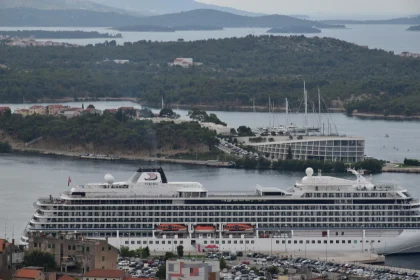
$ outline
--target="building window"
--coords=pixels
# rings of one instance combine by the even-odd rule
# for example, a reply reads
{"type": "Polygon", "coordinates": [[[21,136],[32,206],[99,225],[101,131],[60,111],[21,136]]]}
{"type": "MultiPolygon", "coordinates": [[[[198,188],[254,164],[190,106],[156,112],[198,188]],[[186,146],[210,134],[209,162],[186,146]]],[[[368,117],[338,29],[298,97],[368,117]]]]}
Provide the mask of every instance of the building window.
{"type": "Polygon", "coordinates": [[[71,245],[68,245],[68,250],[71,250],[71,245]]]}
{"type": "Polygon", "coordinates": [[[180,244],[183,244],[183,241],[180,241],[180,244]]]}
{"type": "Polygon", "coordinates": [[[104,252],[105,248],[103,246],[102,248],[102,252],[104,252]]]}
{"type": "Polygon", "coordinates": [[[105,257],[103,255],[102,258],[102,262],[105,261],[105,257]]]}
{"type": "Polygon", "coordinates": [[[155,244],[159,244],[159,241],[156,241],[155,244]]]}
{"type": "Polygon", "coordinates": [[[177,244],[177,241],[174,241],[174,244],[177,244]]]}
{"type": "Polygon", "coordinates": [[[251,240],[251,244],[254,244],[254,240],[251,240]]]}
{"type": "Polygon", "coordinates": [[[171,244],[171,241],[168,241],[168,244],[171,244]]]}
{"type": "MultiPolygon", "coordinates": [[[[147,241],[143,241],[143,244],[147,244],[147,241]]],[[[176,243],[175,242],[175,244],[176,244],[176,243]]]]}
{"type": "Polygon", "coordinates": [[[282,244],[285,244],[285,240],[282,240],[282,244]]]}
{"type": "Polygon", "coordinates": [[[72,249],[75,250],[76,250],[76,248],[74,244],[72,249]]]}
{"type": "Polygon", "coordinates": [[[55,249],[55,244],[52,244],[52,249],[55,249]]]}
{"type": "Polygon", "coordinates": [[[297,240],[294,240],[294,244],[297,244],[297,240]]]}
{"type": "Polygon", "coordinates": [[[137,241],[137,244],[141,244],[141,241],[137,241]]]}
{"type": "Polygon", "coordinates": [[[207,244],[207,241],[204,241],[204,244],[207,244]]]}
{"type": "Polygon", "coordinates": [[[131,241],[131,244],[135,244],[135,241],[131,241]]]}
{"type": "Polygon", "coordinates": [[[127,241],[125,241],[125,244],[129,244],[129,242],[127,241]]]}
{"type": "Polygon", "coordinates": [[[33,247],[36,248],[37,247],[37,243],[34,243],[33,247]]]}
{"type": "MultiPolygon", "coordinates": [[[[108,246],[108,250],[111,251],[112,247],[111,249],[111,246],[108,246]]],[[[138,243],[139,245],[139,242],[138,243]]]]}
{"type": "Polygon", "coordinates": [[[48,248],[51,248],[51,244],[48,244],[48,248]]]}
{"type": "Polygon", "coordinates": [[[89,252],[90,248],[89,250],[89,246],[86,247],[86,252],[89,252]]]}

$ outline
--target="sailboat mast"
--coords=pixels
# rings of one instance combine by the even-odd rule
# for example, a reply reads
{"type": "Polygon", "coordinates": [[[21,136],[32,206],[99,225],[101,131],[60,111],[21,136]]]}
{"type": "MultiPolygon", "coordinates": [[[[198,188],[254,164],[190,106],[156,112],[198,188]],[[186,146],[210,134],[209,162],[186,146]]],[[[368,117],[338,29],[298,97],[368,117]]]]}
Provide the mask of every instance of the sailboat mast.
{"type": "Polygon", "coordinates": [[[269,127],[271,127],[271,100],[269,96],[269,105],[268,109],[269,115],[269,127]]]}
{"type": "Polygon", "coordinates": [[[306,83],[304,80],[304,95],[305,111],[305,115],[304,126],[306,129],[307,125],[307,119],[308,121],[307,116],[307,94],[306,87],[306,83]]]}
{"type": "Polygon", "coordinates": [[[321,99],[320,94],[320,90],[318,87],[318,105],[319,113],[318,111],[319,115],[319,124],[320,126],[322,121],[321,118],[321,99]]]}
{"type": "Polygon", "coordinates": [[[162,109],[164,109],[164,100],[162,95],[161,108],[162,109]]]}
{"type": "Polygon", "coordinates": [[[286,128],[288,125],[288,100],[289,99],[285,98],[285,102],[286,112],[286,128]]]}

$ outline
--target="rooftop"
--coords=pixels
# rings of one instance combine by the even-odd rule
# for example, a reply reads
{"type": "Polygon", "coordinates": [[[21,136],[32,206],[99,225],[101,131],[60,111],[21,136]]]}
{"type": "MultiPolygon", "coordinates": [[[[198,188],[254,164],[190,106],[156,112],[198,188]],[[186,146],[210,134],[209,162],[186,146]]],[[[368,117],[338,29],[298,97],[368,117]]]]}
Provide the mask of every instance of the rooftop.
{"type": "Polygon", "coordinates": [[[20,269],[16,271],[15,278],[24,278],[33,279],[37,277],[41,272],[41,270],[31,269],[27,269],[23,268],[25,269],[20,269]]]}
{"type": "Polygon", "coordinates": [[[355,141],[364,140],[364,138],[363,137],[355,136],[351,136],[339,135],[335,136],[317,135],[305,135],[301,137],[303,138],[298,140],[297,136],[293,136],[293,139],[290,139],[289,136],[267,136],[262,138],[272,138],[275,140],[272,142],[267,142],[269,141],[256,143],[249,142],[249,138],[254,138],[249,136],[245,137],[238,137],[238,141],[241,142],[245,142],[245,144],[253,146],[265,145],[270,144],[278,144],[296,142],[316,141],[341,140],[351,140],[355,141]]]}
{"type": "Polygon", "coordinates": [[[64,275],[60,277],[59,276],[58,280],[74,280],[76,279],[72,277],[67,275],[64,275]]]}
{"type": "Polygon", "coordinates": [[[107,277],[112,278],[122,278],[125,276],[125,272],[121,270],[103,269],[94,269],[84,274],[83,277],[94,277],[103,278],[107,277]]]}

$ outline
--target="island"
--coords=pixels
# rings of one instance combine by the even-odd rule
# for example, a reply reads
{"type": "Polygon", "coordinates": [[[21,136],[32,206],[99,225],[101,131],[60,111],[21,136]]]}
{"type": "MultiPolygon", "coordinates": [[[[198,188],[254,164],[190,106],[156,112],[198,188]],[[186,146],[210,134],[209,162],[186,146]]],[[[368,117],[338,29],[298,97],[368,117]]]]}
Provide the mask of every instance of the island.
{"type": "Polygon", "coordinates": [[[34,30],[27,30],[7,31],[0,31],[0,36],[9,37],[27,38],[42,39],[79,39],[102,38],[122,38],[122,34],[117,34],[101,33],[94,31],[88,31],[90,32],[82,31],[56,31],[34,30]]]}
{"type": "Polygon", "coordinates": [[[321,33],[321,30],[314,27],[308,26],[287,26],[285,27],[278,27],[272,28],[267,31],[267,33],[321,33]]]}
{"type": "Polygon", "coordinates": [[[326,105],[336,111],[345,111],[349,114],[360,113],[387,115],[420,116],[420,83],[418,77],[420,70],[420,59],[408,58],[383,50],[371,49],[337,39],[299,36],[280,36],[273,34],[259,36],[248,36],[241,38],[231,38],[176,42],[154,42],[147,40],[128,42],[118,46],[115,40],[84,47],[35,47],[21,48],[0,41],[0,103],[48,102],[66,99],[101,98],[134,98],[140,100],[142,104],[151,107],[161,107],[163,98],[167,105],[188,109],[196,107],[204,110],[249,111],[254,109],[268,111],[268,98],[283,107],[287,97],[290,108],[297,109],[301,103],[304,78],[309,97],[317,101],[318,86],[326,105]]]}
{"type": "Polygon", "coordinates": [[[125,26],[112,28],[115,30],[129,32],[165,32],[186,31],[203,31],[220,30],[224,30],[222,29],[224,28],[215,26],[195,25],[189,25],[172,27],[168,26],[148,25],[135,25],[131,26],[125,26]]]}
{"type": "Polygon", "coordinates": [[[420,31],[420,25],[415,25],[417,26],[411,26],[407,29],[405,30],[410,31],[420,31]]]}

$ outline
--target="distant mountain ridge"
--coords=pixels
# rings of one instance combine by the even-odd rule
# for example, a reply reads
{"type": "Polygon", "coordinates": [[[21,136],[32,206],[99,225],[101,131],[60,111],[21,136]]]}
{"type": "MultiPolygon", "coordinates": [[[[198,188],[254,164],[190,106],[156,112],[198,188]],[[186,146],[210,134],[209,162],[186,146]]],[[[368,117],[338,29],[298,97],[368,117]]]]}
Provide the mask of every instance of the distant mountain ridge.
{"type": "Polygon", "coordinates": [[[135,25],[140,17],[132,16],[114,12],[100,12],[85,10],[45,10],[26,8],[11,8],[9,9],[0,9],[0,26],[38,26],[63,27],[67,26],[72,27],[105,27],[119,25],[135,25]]]}
{"type": "Polygon", "coordinates": [[[243,16],[221,11],[205,9],[198,9],[198,10],[169,14],[147,17],[139,18],[137,25],[150,25],[170,27],[185,26],[192,26],[196,25],[209,26],[223,28],[256,27],[267,28],[289,26],[315,26],[322,28],[335,27],[319,22],[295,18],[283,15],[271,15],[251,17],[249,16],[243,16]]]}
{"type": "Polygon", "coordinates": [[[239,15],[252,16],[259,16],[264,14],[244,11],[233,8],[209,4],[198,2],[194,0],[91,0],[95,2],[112,7],[123,9],[139,11],[144,13],[146,12],[153,13],[157,15],[159,14],[176,13],[185,11],[189,11],[199,9],[212,9],[231,13],[239,15]]]}
{"type": "Polygon", "coordinates": [[[111,7],[87,0],[0,0],[0,9],[13,8],[29,8],[47,10],[55,10],[70,9],[68,10],[76,9],[80,9],[96,11],[101,12],[108,12],[120,10],[122,9],[111,8],[111,7]]]}

